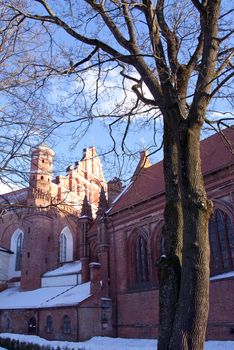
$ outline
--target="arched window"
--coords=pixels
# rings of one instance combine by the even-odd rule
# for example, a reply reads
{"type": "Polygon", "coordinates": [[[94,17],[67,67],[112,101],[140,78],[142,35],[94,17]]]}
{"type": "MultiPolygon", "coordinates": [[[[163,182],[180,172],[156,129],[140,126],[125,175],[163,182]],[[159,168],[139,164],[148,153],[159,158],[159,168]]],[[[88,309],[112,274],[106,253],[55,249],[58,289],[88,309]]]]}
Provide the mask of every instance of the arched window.
{"type": "Polygon", "coordinates": [[[60,262],[72,261],[73,259],[73,239],[72,234],[68,227],[65,227],[62,231],[60,235],[60,262]]]}
{"type": "Polygon", "coordinates": [[[66,314],[63,318],[63,333],[66,334],[70,334],[71,332],[71,323],[69,318],[66,314]]]}
{"type": "Polygon", "coordinates": [[[159,282],[158,277],[158,265],[160,258],[164,253],[165,255],[164,244],[164,237],[163,226],[163,222],[161,221],[151,236],[150,245],[152,264],[152,284],[157,287],[159,282]]]}
{"type": "Polygon", "coordinates": [[[212,275],[233,270],[234,266],[234,238],[233,225],[229,216],[224,212],[219,209],[216,209],[213,216],[210,221],[209,226],[210,243],[211,251],[211,275],[212,275]]]}
{"type": "Polygon", "coordinates": [[[48,333],[52,333],[53,331],[53,320],[51,315],[48,315],[46,321],[46,332],[48,333]]]}
{"type": "Polygon", "coordinates": [[[18,236],[16,242],[16,250],[15,255],[16,253],[15,262],[15,271],[19,271],[21,270],[22,262],[22,250],[23,236],[22,231],[18,236]]]}
{"type": "Polygon", "coordinates": [[[137,285],[146,283],[150,281],[149,266],[149,259],[148,255],[147,242],[145,238],[141,235],[140,235],[135,239],[134,246],[134,258],[135,278],[135,284],[137,285]]]}
{"type": "Polygon", "coordinates": [[[7,317],[6,320],[6,330],[10,330],[11,328],[11,321],[9,317],[7,317]]]}
{"type": "Polygon", "coordinates": [[[36,334],[36,321],[35,317],[34,317],[30,318],[30,319],[28,323],[28,333],[31,334],[36,334]]]}
{"type": "Polygon", "coordinates": [[[14,254],[11,255],[9,263],[8,277],[10,278],[17,277],[21,275],[22,259],[23,247],[24,233],[19,228],[15,230],[15,231],[11,237],[11,242],[10,249],[14,254]]]}

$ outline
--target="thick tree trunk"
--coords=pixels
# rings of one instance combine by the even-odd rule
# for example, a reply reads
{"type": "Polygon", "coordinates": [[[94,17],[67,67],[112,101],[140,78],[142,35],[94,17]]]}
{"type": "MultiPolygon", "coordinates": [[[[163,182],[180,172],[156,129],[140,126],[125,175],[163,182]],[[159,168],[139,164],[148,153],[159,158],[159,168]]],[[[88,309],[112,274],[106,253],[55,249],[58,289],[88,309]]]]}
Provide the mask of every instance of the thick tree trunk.
{"type": "Polygon", "coordinates": [[[194,123],[186,128],[184,135],[181,141],[181,185],[183,216],[183,241],[181,278],[180,291],[174,323],[173,334],[169,349],[172,350],[202,350],[204,345],[208,314],[209,298],[209,248],[208,223],[211,211],[211,205],[207,198],[202,176],[200,154],[200,124],[194,123]]]}
{"type": "Polygon", "coordinates": [[[181,265],[182,232],[183,226],[181,196],[179,186],[179,174],[178,151],[178,137],[176,125],[170,126],[165,120],[164,127],[164,172],[165,182],[166,204],[164,215],[165,221],[163,236],[164,236],[164,254],[160,259],[158,264],[159,278],[159,331],[158,350],[167,350],[169,344],[172,332],[175,313],[179,292],[181,265]]]}

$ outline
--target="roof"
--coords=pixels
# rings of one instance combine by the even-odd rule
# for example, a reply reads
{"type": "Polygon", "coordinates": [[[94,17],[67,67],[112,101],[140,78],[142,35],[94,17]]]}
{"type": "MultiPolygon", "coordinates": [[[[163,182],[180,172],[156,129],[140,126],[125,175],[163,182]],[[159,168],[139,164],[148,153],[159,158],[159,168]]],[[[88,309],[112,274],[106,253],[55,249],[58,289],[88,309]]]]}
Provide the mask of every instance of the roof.
{"type": "Polygon", "coordinates": [[[0,293],[0,309],[24,309],[41,308],[60,307],[72,305],[76,305],[86,299],[90,296],[90,282],[74,286],[56,287],[45,287],[41,288],[31,291],[20,292],[19,287],[15,287],[9,288],[5,290],[0,293]]]}
{"type": "MultiPolygon", "coordinates": [[[[108,211],[108,215],[111,215],[119,211],[121,211],[165,192],[165,188],[163,170],[163,161],[161,161],[147,168],[142,169],[142,170],[133,182],[128,185],[122,192],[114,202],[112,206],[108,211]]],[[[233,129],[225,129],[223,133],[228,142],[218,134],[215,134],[206,139],[201,142],[201,148],[202,170],[204,175],[208,174],[228,166],[234,163],[233,153],[230,149],[230,146],[234,147],[234,134],[233,129]]]]}
{"type": "Polygon", "coordinates": [[[68,275],[76,273],[80,273],[81,271],[81,262],[79,261],[73,261],[75,262],[68,263],[64,263],[64,265],[54,270],[49,271],[43,274],[43,277],[50,277],[59,276],[68,275]]]}
{"type": "Polygon", "coordinates": [[[234,129],[228,128],[223,131],[223,137],[217,133],[209,137],[201,142],[201,148],[202,170],[204,176],[219,169],[229,166],[234,163],[234,129]]]}
{"type": "Polygon", "coordinates": [[[3,194],[0,195],[0,203],[8,204],[10,207],[10,204],[16,204],[25,203],[27,199],[28,189],[29,188],[25,188],[21,189],[13,191],[3,194]]]}
{"type": "Polygon", "coordinates": [[[14,254],[12,251],[7,248],[5,248],[1,246],[0,247],[0,252],[3,252],[9,254],[14,254]]]}

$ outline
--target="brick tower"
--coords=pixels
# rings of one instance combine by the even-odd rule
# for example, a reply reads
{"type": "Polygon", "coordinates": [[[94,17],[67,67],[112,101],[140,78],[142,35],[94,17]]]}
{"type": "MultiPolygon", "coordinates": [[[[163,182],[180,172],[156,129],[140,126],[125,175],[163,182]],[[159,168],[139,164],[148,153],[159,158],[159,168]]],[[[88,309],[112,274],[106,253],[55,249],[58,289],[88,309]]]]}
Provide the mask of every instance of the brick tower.
{"type": "Polygon", "coordinates": [[[50,203],[51,193],[51,186],[52,166],[53,158],[55,154],[53,150],[49,148],[46,144],[42,144],[32,150],[31,161],[31,168],[30,172],[29,185],[28,204],[38,206],[45,206],[50,203]]]}

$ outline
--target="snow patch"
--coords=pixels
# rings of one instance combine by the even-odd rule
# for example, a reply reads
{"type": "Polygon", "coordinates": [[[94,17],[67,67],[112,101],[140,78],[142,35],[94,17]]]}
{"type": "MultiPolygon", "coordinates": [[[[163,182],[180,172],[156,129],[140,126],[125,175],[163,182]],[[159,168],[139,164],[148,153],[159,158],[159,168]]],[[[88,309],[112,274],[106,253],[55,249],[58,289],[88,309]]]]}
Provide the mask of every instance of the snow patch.
{"type": "MultiPolygon", "coordinates": [[[[88,341],[82,342],[49,341],[37,336],[32,336],[19,334],[5,333],[0,333],[0,337],[5,338],[9,338],[21,341],[28,342],[35,344],[54,347],[52,348],[55,349],[59,346],[62,349],[66,347],[69,349],[80,350],[78,349],[87,350],[156,350],[157,340],[151,339],[132,339],[118,338],[98,337],[94,337],[88,341]]],[[[207,341],[205,345],[205,350],[232,350],[234,347],[234,341],[207,341]]]]}
{"type": "Polygon", "coordinates": [[[43,277],[51,277],[65,275],[70,274],[77,273],[81,272],[82,267],[80,261],[73,261],[75,262],[67,263],[66,263],[62,266],[54,270],[49,271],[43,274],[43,277]]]}

